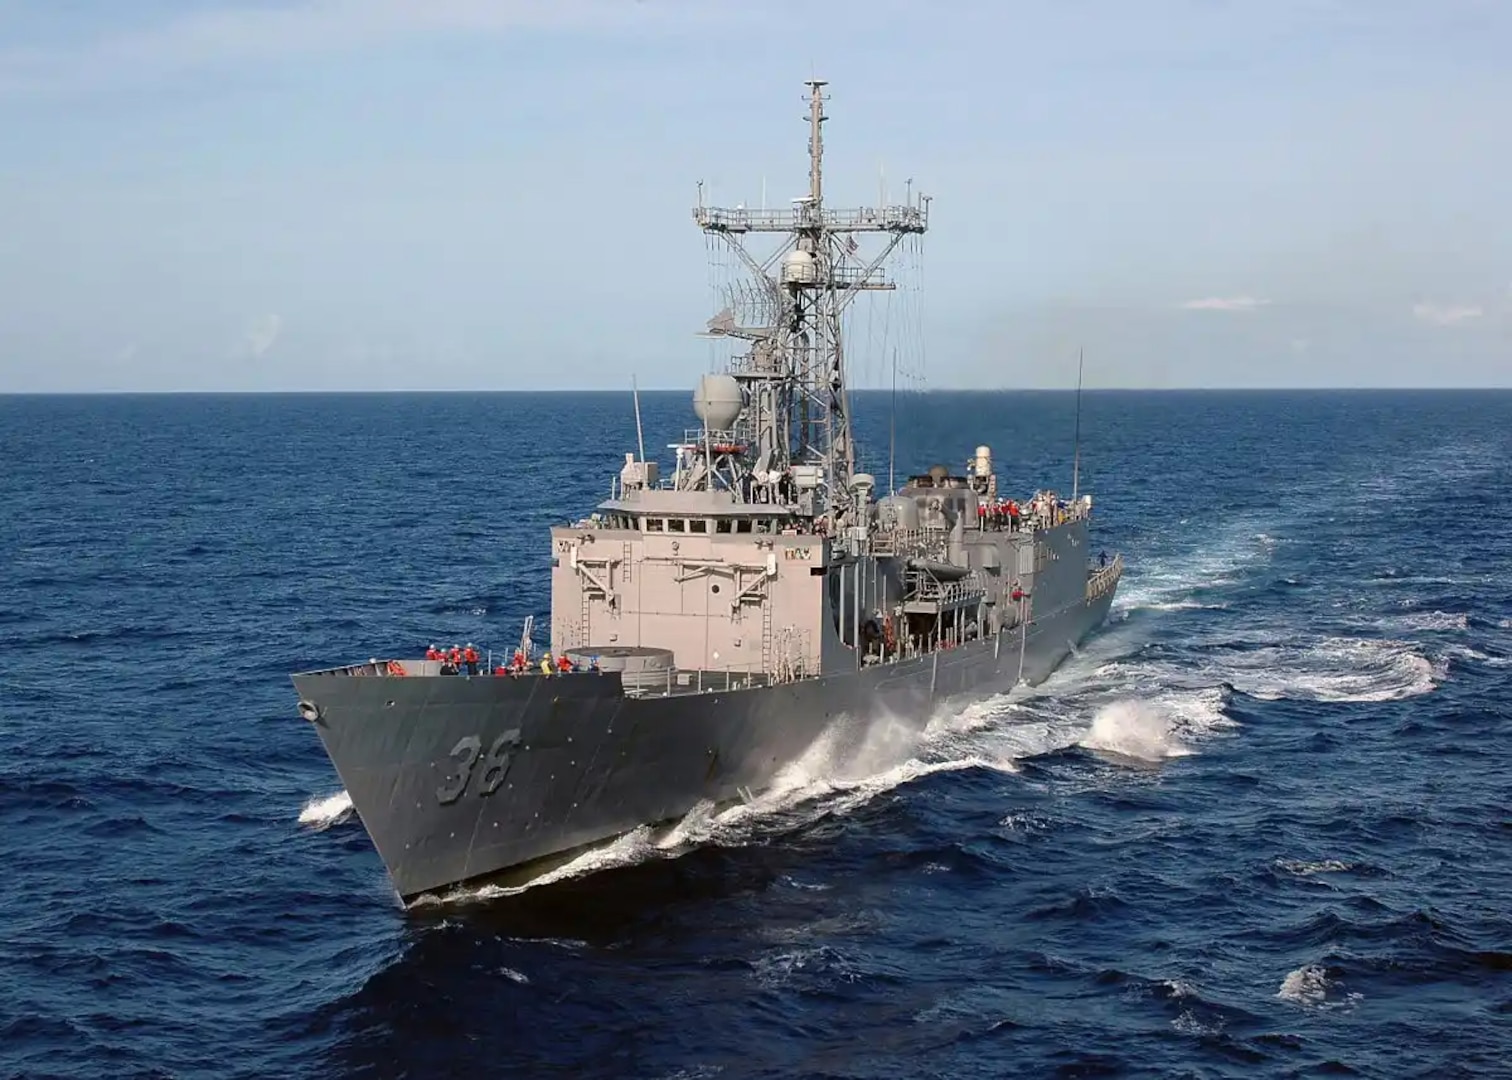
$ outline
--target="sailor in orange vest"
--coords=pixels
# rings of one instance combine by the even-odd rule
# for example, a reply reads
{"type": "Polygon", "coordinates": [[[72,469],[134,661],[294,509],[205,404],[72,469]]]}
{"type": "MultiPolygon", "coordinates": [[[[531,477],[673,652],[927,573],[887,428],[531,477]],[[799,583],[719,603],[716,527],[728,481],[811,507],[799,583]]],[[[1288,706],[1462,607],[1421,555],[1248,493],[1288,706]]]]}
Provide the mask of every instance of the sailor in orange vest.
{"type": "Polygon", "coordinates": [[[558,658],[557,665],[559,671],[564,674],[573,671],[573,664],[571,660],[567,655],[564,654],[558,658]]]}
{"type": "Polygon", "coordinates": [[[433,643],[428,648],[425,654],[425,659],[430,661],[441,660],[441,655],[433,643]]]}
{"type": "Polygon", "coordinates": [[[516,673],[522,673],[525,669],[527,665],[527,661],[523,649],[516,648],[511,661],[511,665],[516,673]]]}
{"type": "Polygon", "coordinates": [[[463,659],[467,669],[467,674],[470,676],[476,675],[479,661],[479,656],[472,643],[468,643],[463,654],[463,659]]]}

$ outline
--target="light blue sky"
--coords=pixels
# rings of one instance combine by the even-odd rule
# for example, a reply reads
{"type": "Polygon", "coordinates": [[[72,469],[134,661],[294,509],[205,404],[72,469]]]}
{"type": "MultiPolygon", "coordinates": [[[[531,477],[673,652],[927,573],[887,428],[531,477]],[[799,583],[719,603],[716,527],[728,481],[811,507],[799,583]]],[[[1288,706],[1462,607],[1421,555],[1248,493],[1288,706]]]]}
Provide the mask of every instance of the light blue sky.
{"type": "MultiPolygon", "coordinates": [[[[688,214],[701,178],[719,203],[782,203],[805,190],[804,78],[830,79],[826,191],[833,205],[875,201],[882,167],[894,196],[907,176],[935,196],[922,273],[928,385],[1066,386],[1085,344],[1089,386],[1512,385],[1512,4],[1499,0],[1063,0],[1059,3],[718,0],[0,0],[0,390],[621,387],[633,369],[644,386],[688,386],[712,354],[693,334],[713,312],[705,244],[688,214]]],[[[900,336],[878,334],[885,305],[857,318],[853,352],[861,379],[877,383],[900,336]]]]}

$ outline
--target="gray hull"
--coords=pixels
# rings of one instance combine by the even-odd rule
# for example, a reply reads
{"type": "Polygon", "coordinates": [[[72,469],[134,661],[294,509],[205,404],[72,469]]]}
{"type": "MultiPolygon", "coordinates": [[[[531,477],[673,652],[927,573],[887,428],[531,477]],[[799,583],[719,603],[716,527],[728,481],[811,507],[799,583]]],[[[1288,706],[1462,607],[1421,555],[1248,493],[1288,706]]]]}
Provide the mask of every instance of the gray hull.
{"type": "Polygon", "coordinates": [[[1029,624],[954,648],[854,671],[751,689],[625,697],[618,672],[512,678],[485,676],[356,677],[326,673],[293,676],[304,714],[311,719],[400,896],[407,901],[424,892],[506,871],[525,879],[579,848],[615,837],[644,824],[674,821],[705,800],[717,803],[759,792],[830,729],[865,731],[864,721],[886,714],[923,728],[938,703],[1005,691],[1019,681],[1040,682],[1105,618],[1114,595],[1111,588],[1091,601],[1072,604],[1029,624]]]}

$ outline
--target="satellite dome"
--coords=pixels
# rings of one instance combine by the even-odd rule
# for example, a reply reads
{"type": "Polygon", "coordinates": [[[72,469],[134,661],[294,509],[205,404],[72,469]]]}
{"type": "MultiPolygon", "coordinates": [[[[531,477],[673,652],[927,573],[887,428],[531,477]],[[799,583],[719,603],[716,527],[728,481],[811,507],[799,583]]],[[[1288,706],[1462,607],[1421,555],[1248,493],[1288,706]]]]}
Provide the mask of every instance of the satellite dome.
{"type": "Polygon", "coordinates": [[[728,430],[733,427],[744,406],[743,396],[738,380],[727,374],[706,374],[701,376],[693,397],[694,412],[708,430],[715,431],[728,430]]]}
{"type": "Polygon", "coordinates": [[[818,271],[816,261],[812,253],[801,250],[794,250],[785,256],[781,265],[781,280],[783,284],[814,284],[818,278],[818,271]]]}

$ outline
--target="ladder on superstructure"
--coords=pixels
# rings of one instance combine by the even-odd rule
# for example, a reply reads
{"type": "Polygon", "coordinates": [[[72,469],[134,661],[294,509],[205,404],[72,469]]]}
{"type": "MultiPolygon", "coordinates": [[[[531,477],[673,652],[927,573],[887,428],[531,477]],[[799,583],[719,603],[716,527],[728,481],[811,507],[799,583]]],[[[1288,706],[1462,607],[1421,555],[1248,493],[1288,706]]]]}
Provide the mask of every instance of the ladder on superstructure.
{"type": "Polygon", "coordinates": [[[772,660],[772,623],[771,600],[770,595],[764,595],[762,599],[762,658],[763,672],[769,677],[773,675],[772,660]]]}

